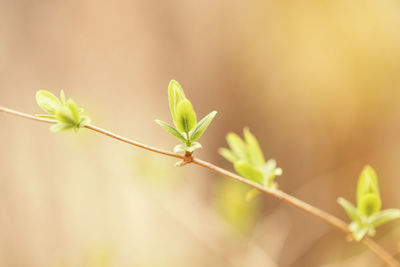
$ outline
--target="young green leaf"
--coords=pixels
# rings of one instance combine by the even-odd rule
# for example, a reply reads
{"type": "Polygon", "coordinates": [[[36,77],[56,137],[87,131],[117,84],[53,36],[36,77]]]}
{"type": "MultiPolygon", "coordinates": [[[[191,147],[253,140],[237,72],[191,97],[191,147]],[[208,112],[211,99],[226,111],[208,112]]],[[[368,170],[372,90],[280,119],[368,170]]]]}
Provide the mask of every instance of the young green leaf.
{"type": "Polygon", "coordinates": [[[59,100],[56,96],[49,92],[45,90],[39,90],[36,94],[36,100],[38,105],[46,112],[52,115],[55,115],[56,111],[61,104],[59,100]]]}
{"type": "Polygon", "coordinates": [[[75,117],[73,113],[70,109],[71,108],[64,106],[62,106],[58,108],[56,112],[56,119],[60,122],[62,123],[75,125],[80,122],[76,122],[75,117]]]}
{"type": "MultiPolygon", "coordinates": [[[[275,160],[274,159],[270,159],[265,163],[264,170],[264,176],[268,187],[273,187],[275,183],[274,182],[275,177],[278,176],[282,175],[282,169],[276,167],[277,164],[275,160]]],[[[264,182],[265,184],[265,181],[264,182]]]]}
{"type": "Polygon", "coordinates": [[[364,195],[372,193],[377,195],[379,198],[379,191],[377,179],[377,176],[374,170],[371,166],[367,165],[363,169],[360,175],[360,176],[357,187],[357,201],[358,205],[364,195]]]}
{"type": "Polygon", "coordinates": [[[173,120],[174,124],[177,125],[177,120],[178,122],[177,116],[177,112],[176,110],[178,105],[182,100],[186,99],[185,95],[181,86],[177,81],[173,80],[171,80],[168,87],[168,93],[170,110],[173,120]]]}
{"type": "Polygon", "coordinates": [[[337,200],[338,204],[340,204],[344,209],[348,215],[353,221],[360,222],[361,220],[360,215],[356,207],[348,201],[346,199],[339,197],[337,200]]]}
{"type": "Polygon", "coordinates": [[[249,130],[248,128],[244,128],[244,138],[247,144],[248,149],[248,153],[250,161],[253,165],[261,167],[265,165],[265,161],[264,156],[256,138],[254,136],[249,130]]]}
{"type": "Polygon", "coordinates": [[[244,160],[240,160],[235,162],[234,163],[234,167],[236,171],[237,172],[242,176],[257,183],[262,184],[263,184],[263,180],[264,176],[262,172],[251,166],[245,161],[244,160]]]}
{"type": "Polygon", "coordinates": [[[218,151],[220,155],[224,157],[224,158],[232,163],[233,163],[238,160],[240,159],[230,150],[225,148],[220,148],[218,151]]]}
{"type": "Polygon", "coordinates": [[[180,101],[176,109],[176,113],[177,119],[176,126],[179,131],[187,133],[191,131],[196,125],[197,124],[196,115],[194,111],[191,103],[189,100],[185,99],[185,100],[180,101]]]}
{"type": "Polygon", "coordinates": [[[392,220],[399,219],[400,217],[400,210],[398,209],[386,209],[370,217],[369,222],[370,220],[370,225],[376,227],[392,220]]]}
{"type": "Polygon", "coordinates": [[[65,95],[63,90],[60,91],[60,96],[61,102],[62,104],[66,104],[66,100],[65,95]]]}
{"type": "Polygon", "coordinates": [[[226,137],[227,142],[229,146],[232,150],[235,155],[240,159],[247,161],[248,161],[247,150],[246,144],[244,142],[237,134],[233,133],[228,133],[226,137]]]}
{"type": "Polygon", "coordinates": [[[371,193],[362,196],[360,201],[358,204],[358,209],[359,213],[368,217],[377,213],[378,213],[381,208],[381,201],[377,194],[371,193]]]}
{"type": "Polygon", "coordinates": [[[195,141],[201,137],[201,136],[207,128],[217,113],[216,111],[213,111],[207,115],[201,120],[198,122],[196,126],[193,130],[190,135],[190,140],[191,142],[195,141]]]}
{"type": "Polygon", "coordinates": [[[77,106],[75,102],[71,99],[70,98],[67,102],[67,105],[71,112],[74,118],[75,123],[78,124],[79,124],[81,119],[80,116],[80,110],[77,106]]]}
{"type": "Polygon", "coordinates": [[[184,136],[177,130],[172,126],[165,122],[156,119],[155,122],[157,123],[164,129],[172,135],[177,138],[183,142],[186,142],[186,140],[184,136]]]}

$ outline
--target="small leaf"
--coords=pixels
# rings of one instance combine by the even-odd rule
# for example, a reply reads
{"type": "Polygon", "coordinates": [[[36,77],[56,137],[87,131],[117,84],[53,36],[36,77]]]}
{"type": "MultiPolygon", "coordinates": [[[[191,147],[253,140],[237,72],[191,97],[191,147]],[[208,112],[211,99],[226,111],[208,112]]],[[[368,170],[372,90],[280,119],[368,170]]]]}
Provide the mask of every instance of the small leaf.
{"type": "Polygon", "coordinates": [[[374,170],[371,166],[367,165],[363,169],[360,175],[360,176],[357,187],[357,203],[359,206],[359,203],[364,195],[372,193],[376,194],[379,198],[379,191],[377,179],[377,176],[374,170]]]}
{"type": "Polygon", "coordinates": [[[271,187],[274,186],[274,180],[276,176],[278,176],[282,175],[282,169],[280,168],[276,168],[276,162],[274,159],[270,159],[265,163],[264,172],[264,176],[266,179],[266,183],[267,187],[271,187]]]}
{"type": "Polygon", "coordinates": [[[244,138],[247,144],[249,157],[252,164],[253,165],[260,167],[260,166],[264,166],[265,162],[264,156],[257,140],[254,135],[250,132],[248,128],[244,128],[244,138]]]}
{"type": "Polygon", "coordinates": [[[74,115],[71,110],[68,107],[62,106],[58,108],[56,112],[56,119],[62,123],[71,124],[76,125],[76,123],[74,115]]]}
{"type": "Polygon", "coordinates": [[[358,205],[358,209],[359,213],[368,217],[377,213],[378,213],[381,208],[381,201],[377,194],[371,193],[363,196],[360,201],[358,205]]]}
{"type": "Polygon", "coordinates": [[[212,111],[212,112],[205,116],[197,125],[191,133],[190,136],[190,141],[192,142],[200,138],[201,136],[207,128],[217,113],[216,111],[212,111]]]}
{"type": "Polygon", "coordinates": [[[196,115],[194,111],[191,103],[189,100],[185,99],[185,100],[180,101],[176,109],[176,117],[177,115],[176,128],[181,132],[189,133],[196,125],[197,124],[196,115]]]}
{"type": "Polygon", "coordinates": [[[350,218],[350,219],[354,221],[359,222],[361,221],[360,215],[356,207],[348,201],[345,199],[340,197],[340,198],[337,199],[338,204],[342,206],[350,218]]]}
{"type": "Polygon", "coordinates": [[[369,221],[372,226],[376,227],[392,220],[399,219],[400,217],[400,210],[398,209],[386,209],[370,217],[369,221]]]}
{"type": "Polygon", "coordinates": [[[232,163],[233,163],[238,160],[239,160],[236,156],[231,150],[224,148],[220,148],[218,151],[220,155],[224,157],[224,158],[232,163]]]}
{"type": "Polygon", "coordinates": [[[62,104],[66,104],[66,102],[65,95],[63,90],[60,91],[60,96],[61,102],[62,104]]]}
{"type": "Polygon", "coordinates": [[[181,86],[177,81],[173,80],[171,80],[168,87],[168,91],[169,103],[171,113],[175,126],[177,123],[177,106],[182,100],[186,99],[185,95],[181,86]]]}
{"type": "Polygon", "coordinates": [[[167,123],[160,120],[155,120],[156,124],[157,122],[158,124],[172,135],[177,138],[183,142],[186,142],[186,140],[182,134],[172,126],[167,123]]]}
{"type": "Polygon", "coordinates": [[[70,110],[72,115],[73,115],[75,123],[78,124],[80,123],[80,113],[79,109],[76,104],[72,99],[70,99],[67,101],[67,105],[70,110]]]}
{"type": "Polygon", "coordinates": [[[45,90],[39,90],[36,94],[36,100],[38,105],[46,112],[52,115],[55,115],[56,111],[61,104],[59,100],[56,96],[49,92],[45,90]]]}
{"type": "Polygon", "coordinates": [[[263,180],[264,176],[262,172],[251,166],[245,161],[243,160],[239,160],[234,163],[234,167],[237,172],[242,176],[257,183],[262,184],[263,184],[263,180]]]}
{"type": "Polygon", "coordinates": [[[236,156],[237,157],[242,160],[248,161],[247,150],[246,144],[244,142],[237,134],[233,133],[228,133],[226,137],[227,142],[229,146],[232,150],[233,152],[236,156]]]}
{"type": "Polygon", "coordinates": [[[57,123],[59,124],[52,125],[50,128],[51,131],[56,132],[64,131],[68,130],[73,129],[75,128],[75,124],[57,123]]]}

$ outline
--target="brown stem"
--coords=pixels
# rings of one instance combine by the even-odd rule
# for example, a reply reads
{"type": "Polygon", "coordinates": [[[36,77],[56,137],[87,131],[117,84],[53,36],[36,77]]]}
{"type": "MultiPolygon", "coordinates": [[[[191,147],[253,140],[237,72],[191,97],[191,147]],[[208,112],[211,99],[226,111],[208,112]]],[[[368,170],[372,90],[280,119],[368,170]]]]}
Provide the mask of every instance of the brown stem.
{"type": "MultiPolygon", "coordinates": [[[[84,127],[89,129],[115,139],[146,150],[183,160],[184,164],[192,163],[208,169],[212,171],[239,181],[287,203],[324,221],[347,234],[351,234],[346,223],[338,218],[309,204],[286,193],[278,189],[268,189],[259,184],[253,182],[236,174],[226,170],[206,161],[194,157],[190,154],[185,154],[184,156],[166,151],[161,149],[146,145],[141,143],[118,135],[93,125],[88,125],[84,127]]],[[[390,266],[395,267],[400,267],[400,263],[396,260],[385,250],[377,243],[369,237],[365,237],[360,241],[383,261],[390,266]]],[[[0,106],[0,112],[4,112],[13,115],[37,121],[54,124],[58,122],[53,120],[40,118],[0,106]]]]}

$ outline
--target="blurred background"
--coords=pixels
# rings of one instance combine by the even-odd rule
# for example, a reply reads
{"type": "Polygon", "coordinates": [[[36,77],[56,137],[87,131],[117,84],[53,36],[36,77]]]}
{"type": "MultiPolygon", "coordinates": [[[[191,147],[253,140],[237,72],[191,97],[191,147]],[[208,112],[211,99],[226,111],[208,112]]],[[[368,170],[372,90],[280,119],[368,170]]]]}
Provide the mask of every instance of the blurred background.
{"type": "MultiPolygon", "coordinates": [[[[195,154],[232,171],[232,165],[217,154],[217,149],[226,145],[225,136],[230,130],[240,134],[246,125],[258,138],[266,158],[275,158],[285,174],[276,179],[283,190],[347,221],[347,216],[336,202],[338,195],[354,202],[358,176],[364,164],[370,164],[377,170],[384,208],[400,207],[399,180],[400,126],[400,3],[394,0],[318,1],[209,1],[112,1],[86,0],[56,1],[0,0],[0,105],[31,114],[41,113],[33,97],[39,88],[57,93],[61,89],[85,109],[95,125],[151,145],[171,150],[177,142],[154,122],[156,118],[171,122],[168,106],[167,87],[170,79],[179,80],[200,118],[212,110],[220,112],[200,141],[204,147],[195,154]]],[[[196,166],[174,167],[175,160],[135,148],[89,131],[53,134],[45,124],[0,114],[0,266],[23,267],[206,266],[382,266],[381,261],[359,244],[346,242],[343,234],[320,220],[267,196],[260,196],[248,204],[242,199],[248,188],[196,166]]],[[[380,227],[375,239],[394,255],[400,240],[399,221],[380,227]]]]}

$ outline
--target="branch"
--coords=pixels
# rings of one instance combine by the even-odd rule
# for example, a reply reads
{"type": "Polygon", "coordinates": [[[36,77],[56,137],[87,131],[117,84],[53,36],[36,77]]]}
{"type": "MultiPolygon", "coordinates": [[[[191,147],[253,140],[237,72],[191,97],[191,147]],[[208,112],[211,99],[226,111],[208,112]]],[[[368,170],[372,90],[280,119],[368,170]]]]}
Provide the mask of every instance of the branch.
{"type": "MultiPolygon", "coordinates": [[[[214,172],[244,183],[266,194],[270,195],[291,205],[322,220],[336,228],[347,234],[351,233],[348,227],[347,223],[336,217],[309,204],[286,193],[278,189],[269,189],[231,172],[226,170],[206,161],[194,157],[190,154],[181,155],[173,153],[157,148],[120,136],[96,126],[92,125],[87,125],[86,128],[112,138],[140,148],[160,154],[176,158],[181,159],[183,163],[182,165],[192,163],[208,169],[214,172]]],[[[391,256],[388,252],[372,239],[368,237],[365,237],[360,241],[377,256],[388,265],[394,267],[400,267],[400,263],[391,256]]],[[[16,116],[32,120],[53,124],[57,123],[55,120],[40,118],[27,114],[0,106],[0,112],[4,112],[16,116]]]]}

